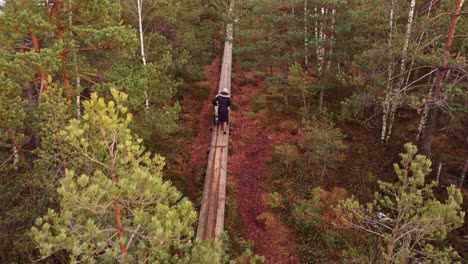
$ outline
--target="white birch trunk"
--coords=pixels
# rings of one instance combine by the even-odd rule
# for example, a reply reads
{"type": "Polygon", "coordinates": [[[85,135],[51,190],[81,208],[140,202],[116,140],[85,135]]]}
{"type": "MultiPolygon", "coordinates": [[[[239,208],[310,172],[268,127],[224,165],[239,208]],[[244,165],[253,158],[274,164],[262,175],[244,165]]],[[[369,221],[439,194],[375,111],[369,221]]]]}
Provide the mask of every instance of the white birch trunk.
{"type": "Polygon", "coordinates": [[[304,45],[305,51],[304,58],[304,62],[306,69],[308,66],[308,33],[307,16],[307,10],[308,12],[307,5],[307,1],[309,0],[304,0],[304,45]]]}
{"type": "Polygon", "coordinates": [[[76,100],[77,116],[79,120],[81,116],[81,99],[80,94],[81,88],[80,83],[80,79],[79,75],[76,79],[77,84],[77,88],[78,94],[76,97],[76,100]]]}
{"type": "MultiPolygon", "coordinates": [[[[405,40],[403,48],[401,61],[400,68],[400,74],[404,73],[406,69],[406,61],[408,54],[408,50],[410,35],[411,35],[412,23],[414,15],[415,4],[416,0],[412,0],[411,3],[409,12],[408,16],[407,29],[405,37],[405,40]]],[[[400,77],[399,89],[403,88],[404,82],[404,76],[400,77]]]]}
{"type": "MultiPolygon", "coordinates": [[[[405,86],[409,83],[411,75],[411,71],[413,67],[415,59],[416,56],[413,56],[409,67],[410,71],[409,71],[405,82],[405,86]]],[[[427,19],[428,18],[430,17],[431,9],[432,11],[433,0],[431,0],[429,4],[427,15],[427,19]]],[[[421,43],[424,37],[425,32],[423,31],[418,38],[418,46],[422,44],[421,43]]]]}
{"type": "Polygon", "coordinates": [[[391,1],[389,22],[388,51],[389,56],[388,77],[387,85],[386,89],[385,100],[383,104],[383,118],[382,122],[381,143],[386,144],[387,123],[390,104],[391,93],[393,89],[392,77],[394,72],[393,53],[392,41],[393,35],[393,31],[394,9],[394,0],[391,1]]]}
{"type": "MultiPolygon", "coordinates": [[[[427,15],[427,19],[428,17],[429,19],[433,4],[433,0],[431,0],[429,4],[427,15]]],[[[422,32],[419,37],[418,40],[418,45],[420,45],[424,37],[425,32],[422,32]]],[[[405,87],[408,84],[411,76],[411,71],[409,71],[405,82],[405,87]]],[[[413,67],[415,59],[415,56],[413,56],[410,65],[409,69],[411,70],[413,67]]]]}
{"type": "MultiPolygon", "coordinates": [[[[325,47],[325,37],[326,23],[322,21],[320,29],[321,37],[320,35],[321,43],[321,49],[320,54],[321,52],[321,56],[322,70],[324,65],[325,47]]],[[[326,17],[326,13],[327,11],[325,7],[322,7],[321,10],[321,17],[324,18],[326,17]]]]}
{"type": "Polygon", "coordinates": [[[327,71],[328,69],[329,71],[332,60],[333,47],[334,41],[334,29],[335,21],[336,9],[332,7],[331,27],[330,32],[330,42],[329,55],[329,60],[327,66],[327,71]]]}
{"type": "MultiPolygon", "coordinates": [[[[318,31],[319,35],[318,54],[318,75],[320,76],[322,73],[323,69],[324,57],[325,53],[324,48],[325,34],[324,30],[325,26],[323,21],[320,21],[319,25],[319,29],[318,31]]],[[[321,7],[320,12],[320,18],[324,19],[323,18],[325,13],[325,8],[323,7],[321,7]]]]}
{"type": "Polygon", "coordinates": [[[430,16],[430,12],[431,14],[433,4],[433,0],[431,0],[429,4],[428,12],[427,17],[428,19],[430,16]]]}
{"type": "MultiPolygon", "coordinates": [[[[416,2],[416,0],[411,0],[410,8],[408,16],[407,27],[402,54],[400,66],[400,74],[404,73],[406,69],[406,62],[408,50],[410,35],[411,35],[412,23],[414,15],[414,11],[416,2]]],[[[398,91],[396,92],[395,96],[391,101],[390,105],[389,120],[387,132],[385,139],[385,144],[389,139],[390,138],[395,118],[395,114],[398,107],[400,103],[401,95],[400,91],[404,84],[405,79],[403,74],[399,79],[398,87],[398,91]]]]}
{"type": "MultiPolygon", "coordinates": [[[[77,91],[76,100],[76,108],[77,118],[80,119],[81,115],[81,101],[80,94],[81,90],[80,85],[80,78],[78,74],[78,67],[76,63],[77,59],[77,55],[76,51],[73,52],[73,56],[75,63],[75,74],[77,75],[76,80],[76,93],[77,91]]],[[[69,28],[73,27],[72,26],[73,18],[73,10],[72,6],[73,2],[72,0],[69,0],[69,10],[68,14],[69,24],[69,28]]],[[[73,34],[73,32],[70,33],[73,34]]]]}
{"type": "Polygon", "coordinates": [[[19,156],[18,151],[15,146],[14,148],[13,146],[13,155],[14,157],[13,162],[15,169],[19,163],[19,156]]]}
{"type": "Polygon", "coordinates": [[[438,182],[440,178],[442,168],[443,164],[442,162],[439,162],[437,175],[436,177],[436,181],[438,182]]]}
{"type": "Polygon", "coordinates": [[[143,31],[142,22],[142,4],[143,0],[137,0],[137,6],[138,22],[139,36],[140,44],[140,48],[143,65],[146,66],[146,57],[144,45],[143,31]]]}
{"type": "Polygon", "coordinates": [[[327,162],[325,161],[322,168],[321,172],[321,176],[320,177],[322,183],[323,181],[326,169],[327,162]]]}
{"type": "Polygon", "coordinates": [[[315,50],[317,61],[319,61],[319,42],[318,44],[319,36],[319,31],[318,14],[318,10],[316,5],[314,8],[315,21],[314,22],[314,28],[315,46],[315,50]]]}
{"type": "MultiPolygon", "coordinates": [[[[140,44],[140,48],[142,60],[144,67],[146,67],[146,57],[144,45],[143,31],[142,20],[142,4],[143,0],[137,0],[137,6],[138,22],[139,36],[140,44]]],[[[150,109],[149,108],[149,100],[147,88],[146,88],[144,92],[145,98],[145,102],[146,110],[150,109]]]]}
{"type": "MultiPolygon", "coordinates": [[[[426,102],[425,106],[424,104],[424,109],[422,114],[421,117],[420,122],[418,126],[418,134],[417,132],[416,140],[419,140],[423,130],[424,130],[430,108],[430,104],[426,102]]],[[[429,91],[428,98],[431,98],[432,96],[433,89],[433,85],[431,85],[431,87],[429,91]]],[[[429,77],[430,79],[432,78],[430,77],[429,77]]]]}

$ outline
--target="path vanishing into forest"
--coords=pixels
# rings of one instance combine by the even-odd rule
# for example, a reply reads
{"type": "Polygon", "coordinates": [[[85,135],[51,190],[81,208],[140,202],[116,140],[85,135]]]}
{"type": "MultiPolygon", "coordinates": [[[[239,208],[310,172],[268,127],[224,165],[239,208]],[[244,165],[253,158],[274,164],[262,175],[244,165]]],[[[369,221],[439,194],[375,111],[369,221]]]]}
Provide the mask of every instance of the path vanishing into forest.
{"type": "MultiPolygon", "coordinates": [[[[223,134],[220,126],[216,126],[213,130],[208,159],[208,163],[206,172],[205,181],[197,231],[197,237],[204,240],[211,239],[217,239],[222,232],[224,228],[225,198],[226,188],[227,165],[229,136],[229,128],[227,134],[223,134]]],[[[225,87],[231,94],[231,79],[232,57],[232,24],[228,24],[226,30],[226,39],[225,43],[218,89],[219,94],[225,87]]],[[[232,11],[234,1],[232,1],[230,7],[230,11],[232,11]]]]}
{"type": "MultiPolygon", "coordinates": [[[[260,185],[263,169],[274,145],[285,140],[282,136],[272,134],[266,137],[265,132],[253,118],[245,113],[249,112],[249,102],[257,92],[261,92],[264,87],[246,86],[241,86],[237,80],[248,78],[252,80],[256,78],[255,74],[243,72],[238,64],[236,68],[234,81],[239,92],[235,101],[242,111],[232,113],[233,118],[239,124],[234,124],[235,130],[240,133],[233,133],[233,140],[237,151],[232,158],[230,171],[234,178],[233,183],[236,188],[236,204],[245,228],[245,238],[254,242],[254,253],[265,257],[265,263],[296,263],[299,259],[295,250],[291,245],[294,236],[290,230],[281,223],[279,219],[265,207],[262,200],[263,192],[260,185]]],[[[212,133],[200,212],[197,233],[197,238],[202,240],[215,239],[223,232],[224,227],[229,137],[229,129],[225,136],[219,126],[214,126],[212,133]]],[[[226,87],[232,95],[231,84],[232,66],[232,23],[226,27],[227,39],[224,45],[224,50],[218,88],[218,93],[226,87]]],[[[200,117],[203,118],[207,109],[211,108],[210,99],[204,107],[200,117]]],[[[211,66],[210,77],[216,70],[212,67],[217,67],[218,60],[211,66]]],[[[195,151],[200,152],[198,145],[202,146],[204,144],[195,144],[195,151]]],[[[198,138],[204,138],[203,133],[198,138]]]]}

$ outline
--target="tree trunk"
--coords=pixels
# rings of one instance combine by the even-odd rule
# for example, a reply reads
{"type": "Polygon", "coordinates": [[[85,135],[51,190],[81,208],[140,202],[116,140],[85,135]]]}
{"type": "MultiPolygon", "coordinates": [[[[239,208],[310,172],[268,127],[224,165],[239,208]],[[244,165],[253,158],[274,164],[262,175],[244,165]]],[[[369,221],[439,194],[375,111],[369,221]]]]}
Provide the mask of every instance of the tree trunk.
{"type": "MultiPolygon", "coordinates": [[[[66,66],[67,58],[68,51],[64,50],[63,49],[61,56],[61,68],[64,86],[65,88],[66,100],[69,113],[71,113],[71,93],[70,82],[67,74],[67,70],[66,66]]],[[[55,12],[57,27],[57,39],[59,40],[63,40],[63,27],[62,22],[60,16],[60,11],[62,4],[59,0],[54,0],[52,9],[53,8],[55,12]]]]}
{"type": "Polygon", "coordinates": [[[314,29],[315,47],[315,53],[317,61],[318,63],[319,59],[319,46],[318,42],[319,38],[319,24],[317,19],[318,15],[317,5],[316,7],[315,5],[314,10],[315,19],[314,24],[314,29]]]}
{"type": "Polygon", "coordinates": [[[288,86],[287,82],[288,78],[288,63],[289,62],[285,61],[283,63],[283,76],[284,80],[283,85],[283,98],[285,105],[288,105],[289,102],[288,97],[288,86]]]}
{"type": "MultiPolygon", "coordinates": [[[[137,4],[138,22],[139,36],[140,44],[140,48],[142,60],[145,69],[146,71],[146,57],[144,43],[143,31],[142,22],[142,4],[143,0],[137,0],[137,4]]],[[[146,110],[150,109],[149,108],[149,101],[148,92],[146,88],[144,92],[145,98],[145,102],[146,110]]]]}
{"type": "Polygon", "coordinates": [[[430,0],[429,7],[428,6],[428,11],[427,18],[429,18],[432,10],[433,5],[433,1],[435,0],[430,0]]]}
{"type": "MultiPolygon", "coordinates": [[[[332,32],[331,34],[332,26],[332,20],[331,18],[333,13],[332,8],[328,7],[324,10],[324,14],[326,14],[326,22],[324,38],[323,60],[323,64],[321,76],[322,81],[325,74],[325,70],[329,69],[330,60],[331,46],[331,38],[332,32]]],[[[324,90],[323,85],[320,91],[319,108],[319,115],[321,115],[323,111],[323,104],[324,90]]]]}
{"type": "Polygon", "coordinates": [[[468,170],[468,157],[465,162],[463,170],[461,175],[460,180],[458,187],[461,189],[462,189],[463,185],[467,170],[468,170]]]}
{"type": "Polygon", "coordinates": [[[464,0],[454,0],[453,10],[451,16],[448,27],[448,32],[440,64],[438,68],[436,77],[434,81],[433,88],[433,92],[428,104],[429,109],[427,118],[427,122],[424,128],[422,135],[421,149],[421,153],[429,157],[430,155],[432,139],[432,135],[434,128],[436,125],[436,118],[438,114],[438,107],[440,103],[440,87],[442,83],[447,72],[448,60],[449,55],[450,57],[450,49],[454,38],[456,27],[457,22],[461,14],[461,8],[464,0]]]}
{"type": "MultiPolygon", "coordinates": [[[[122,220],[119,201],[119,194],[114,192],[112,204],[113,206],[116,224],[118,237],[118,242],[121,255],[122,259],[122,263],[126,263],[126,256],[128,249],[124,243],[125,232],[123,228],[122,220]]],[[[108,155],[109,153],[111,163],[109,167],[109,170],[111,177],[112,182],[118,191],[118,185],[119,179],[116,170],[116,159],[115,154],[113,148],[108,147],[108,155]]],[[[101,134],[106,145],[109,146],[109,141],[107,139],[105,132],[100,125],[101,134]]],[[[113,141],[114,142],[110,142],[111,145],[117,145],[117,142],[113,141]]]]}
{"type": "Polygon", "coordinates": [[[392,78],[394,70],[393,55],[393,49],[392,45],[393,31],[394,9],[394,0],[392,0],[390,8],[389,26],[388,47],[389,60],[388,73],[388,78],[385,97],[385,100],[383,104],[382,128],[381,135],[381,143],[386,145],[386,138],[388,122],[388,118],[390,105],[391,95],[393,88],[392,78]]]}
{"type": "Polygon", "coordinates": [[[327,162],[325,161],[322,167],[320,179],[321,182],[323,182],[324,177],[326,169],[327,162]]]}
{"type": "MultiPolygon", "coordinates": [[[[413,56],[409,67],[410,71],[408,73],[405,85],[407,85],[409,82],[411,74],[411,71],[413,67],[415,59],[416,56],[413,56]]],[[[434,0],[430,0],[430,1],[427,13],[427,20],[428,18],[429,20],[432,9],[433,3],[434,0]]],[[[420,35],[418,39],[418,46],[422,44],[421,43],[424,37],[425,32],[423,30],[420,35]]]]}
{"type": "Polygon", "coordinates": [[[306,94],[307,94],[306,87],[305,85],[301,85],[301,91],[303,100],[305,115],[305,119],[308,120],[308,113],[309,115],[308,104],[306,94]]]}
{"type": "MultiPolygon", "coordinates": [[[[122,225],[120,208],[119,203],[119,198],[118,194],[114,194],[113,197],[113,205],[116,222],[117,229],[118,233],[120,253],[122,254],[122,259],[124,264],[126,262],[125,260],[126,254],[128,250],[124,243],[124,239],[125,233],[123,229],[123,225],[122,225]]],[[[113,184],[117,185],[118,181],[118,179],[114,167],[111,168],[111,172],[112,180],[113,184]]]]}
{"type": "Polygon", "coordinates": [[[323,104],[324,90],[325,89],[321,88],[319,98],[319,115],[322,115],[323,108],[323,104]]]}
{"type": "Polygon", "coordinates": [[[13,152],[14,158],[13,162],[15,169],[17,169],[17,165],[19,162],[19,156],[18,151],[16,147],[13,147],[13,152]]]}
{"type": "Polygon", "coordinates": [[[387,134],[385,138],[385,143],[387,143],[391,135],[392,130],[395,118],[396,111],[400,103],[402,97],[401,93],[403,88],[405,78],[403,74],[406,69],[406,62],[410,37],[411,33],[413,19],[414,15],[414,11],[416,2],[415,0],[411,0],[410,9],[408,15],[407,27],[402,54],[400,66],[400,73],[401,77],[399,79],[398,85],[398,89],[395,94],[394,98],[390,99],[389,120],[388,128],[387,130],[387,134]]]}
{"type": "Polygon", "coordinates": [[[391,238],[388,245],[387,251],[387,255],[385,258],[385,264],[391,264],[392,262],[393,256],[393,252],[395,248],[396,240],[399,233],[400,223],[399,219],[398,221],[397,219],[396,225],[393,227],[392,232],[391,238]]]}
{"type": "Polygon", "coordinates": [[[329,62],[327,65],[327,70],[329,70],[332,63],[333,50],[334,38],[335,33],[334,29],[335,23],[335,16],[337,11],[334,7],[329,10],[330,12],[331,17],[330,20],[331,22],[330,27],[329,46],[330,46],[329,51],[329,62]]]}
{"type": "MultiPolygon", "coordinates": [[[[81,96],[80,98],[81,92],[81,86],[80,77],[78,73],[78,67],[77,63],[75,63],[74,72],[75,70],[76,82],[76,109],[77,117],[80,118],[81,116],[81,96]]],[[[73,0],[69,0],[68,8],[69,10],[68,15],[69,21],[69,25],[70,29],[72,27],[73,17],[73,0]]],[[[73,57],[75,62],[77,62],[77,53],[75,48],[73,51],[73,57]]],[[[73,32],[71,31],[70,31],[72,36],[73,36],[73,32]]]]}
{"type": "Polygon", "coordinates": [[[143,0],[137,0],[137,4],[138,22],[139,37],[140,43],[140,49],[142,61],[144,66],[146,66],[146,57],[144,45],[143,31],[142,22],[142,4],[143,0]]]}
{"type": "MultiPolygon", "coordinates": [[[[287,82],[288,78],[289,63],[287,58],[286,55],[288,52],[287,48],[282,48],[281,53],[281,55],[283,59],[283,98],[285,105],[288,105],[289,103],[288,95],[289,91],[287,82]]],[[[288,24],[286,21],[283,26],[282,33],[286,33],[288,29],[288,24]]],[[[286,17],[287,13],[287,9],[283,0],[283,17],[286,17]]]]}
{"type": "MultiPolygon", "coordinates": [[[[410,9],[408,15],[407,29],[406,32],[404,46],[403,46],[401,62],[400,67],[400,75],[404,73],[406,69],[406,60],[408,56],[408,51],[409,41],[411,34],[412,24],[414,16],[414,12],[416,1],[412,0],[410,5],[410,9]]],[[[399,90],[403,89],[404,81],[404,77],[403,74],[400,78],[399,83],[399,90]]]]}
{"type": "Polygon", "coordinates": [[[309,0],[304,0],[304,47],[305,51],[304,58],[304,64],[306,69],[308,66],[308,27],[307,22],[308,24],[307,18],[308,12],[307,5],[307,1],[309,0]]]}
{"type": "MultiPolygon", "coordinates": [[[[45,72],[41,69],[39,70],[40,80],[40,89],[38,95],[38,103],[42,102],[41,101],[41,95],[43,91],[47,89],[47,81],[45,72]]],[[[38,40],[36,35],[31,25],[29,23],[28,25],[28,29],[33,46],[34,50],[36,53],[40,53],[40,48],[38,40]]],[[[30,4],[29,0],[24,0],[23,3],[26,10],[27,11],[31,10],[30,9],[30,4]]]]}
{"type": "Polygon", "coordinates": [[[22,163],[23,165],[24,172],[29,172],[29,171],[26,159],[23,151],[17,140],[13,130],[10,125],[8,121],[4,116],[0,116],[0,120],[3,124],[7,132],[14,150],[14,163],[16,166],[16,159],[22,163]]]}
{"type": "Polygon", "coordinates": [[[77,85],[77,93],[78,93],[76,97],[76,105],[77,117],[80,118],[81,116],[81,103],[80,86],[80,77],[77,77],[77,81],[76,79],[77,85]]]}
{"type": "MultiPolygon", "coordinates": [[[[418,127],[418,132],[416,137],[416,141],[418,141],[420,138],[425,126],[427,122],[428,113],[430,108],[428,103],[427,105],[427,99],[423,99],[424,107],[423,113],[422,113],[420,121],[418,127]]],[[[429,79],[429,84],[431,87],[429,91],[428,96],[430,98],[432,97],[433,87],[433,86],[431,83],[432,77],[430,74],[429,79]]]]}
{"type": "Polygon", "coordinates": [[[437,174],[436,179],[437,183],[439,181],[441,172],[442,170],[443,163],[441,162],[439,162],[437,174]]]}
{"type": "MultiPolygon", "coordinates": [[[[318,24],[318,30],[317,53],[318,67],[318,71],[317,69],[318,76],[321,76],[323,70],[324,58],[324,24],[321,20],[318,24]]],[[[325,13],[325,9],[324,7],[320,7],[320,13],[321,17],[323,17],[325,13]]]]}

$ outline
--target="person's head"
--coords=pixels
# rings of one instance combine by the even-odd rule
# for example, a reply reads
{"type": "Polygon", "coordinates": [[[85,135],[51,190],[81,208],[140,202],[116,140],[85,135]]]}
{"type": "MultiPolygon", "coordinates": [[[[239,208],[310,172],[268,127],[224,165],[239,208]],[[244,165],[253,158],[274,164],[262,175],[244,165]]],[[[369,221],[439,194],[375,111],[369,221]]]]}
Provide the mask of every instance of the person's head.
{"type": "Polygon", "coordinates": [[[223,88],[222,92],[228,93],[228,89],[227,88],[223,88]]]}

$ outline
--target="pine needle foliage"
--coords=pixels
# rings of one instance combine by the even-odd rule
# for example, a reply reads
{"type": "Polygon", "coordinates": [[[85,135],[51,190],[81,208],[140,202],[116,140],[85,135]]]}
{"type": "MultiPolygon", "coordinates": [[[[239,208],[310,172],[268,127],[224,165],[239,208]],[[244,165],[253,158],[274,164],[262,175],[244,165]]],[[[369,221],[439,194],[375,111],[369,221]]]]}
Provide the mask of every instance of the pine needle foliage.
{"type": "Polygon", "coordinates": [[[58,251],[66,251],[72,263],[193,263],[190,259],[201,259],[205,261],[214,256],[213,251],[209,254],[202,254],[207,251],[204,245],[191,242],[194,232],[193,226],[197,219],[196,213],[191,203],[167,181],[163,180],[162,173],[164,158],[157,154],[153,156],[141,147],[141,141],[128,128],[132,118],[124,104],[128,96],[112,88],[113,101],[106,102],[93,93],[90,100],[84,103],[85,112],[81,120],[73,119],[65,129],[60,132],[67,143],[79,153],[77,158],[86,160],[85,164],[79,163],[70,165],[57,190],[60,197],[60,212],[50,209],[46,215],[36,219],[36,224],[31,230],[31,236],[39,248],[44,259],[58,251]]]}
{"type": "MultiPolygon", "coordinates": [[[[380,191],[376,192],[373,202],[364,205],[358,202],[354,197],[343,201],[336,207],[336,211],[340,216],[338,223],[339,226],[359,229],[377,238],[379,262],[384,263],[407,263],[411,261],[430,263],[457,263],[458,255],[451,247],[445,248],[439,248],[439,243],[444,240],[451,231],[461,226],[464,221],[465,212],[461,211],[463,200],[460,190],[453,185],[447,187],[447,197],[443,203],[435,197],[433,190],[439,182],[426,183],[425,178],[430,172],[431,161],[422,155],[416,155],[418,148],[410,143],[405,144],[406,153],[400,154],[401,160],[400,164],[394,164],[394,169],[399,181],[393,183],[378,181],[380,191]]],[[[362,256],[357,256],[354,250],[351,254],[357,262],[363,261],[362,256]]]]}

